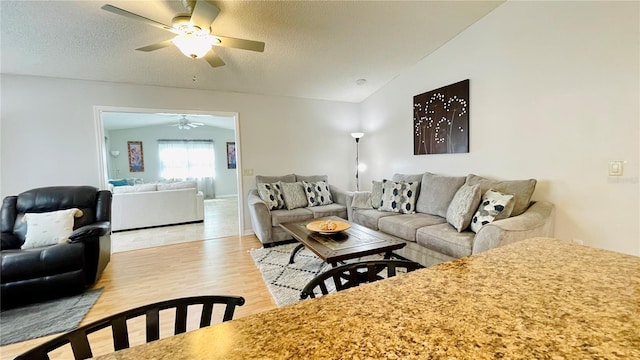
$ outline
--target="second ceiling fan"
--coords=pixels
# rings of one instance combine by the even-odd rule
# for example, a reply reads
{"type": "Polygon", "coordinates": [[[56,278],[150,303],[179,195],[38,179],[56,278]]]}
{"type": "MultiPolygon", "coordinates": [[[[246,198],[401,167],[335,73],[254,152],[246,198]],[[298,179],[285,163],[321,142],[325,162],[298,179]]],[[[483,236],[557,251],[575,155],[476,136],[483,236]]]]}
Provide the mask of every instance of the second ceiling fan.
{"type": "Polygon", "coordinates": [[[183,7],[190,13],[173,17],[172,26],[166,25],[120,8],[108,4],[101,7],[106,11],[140,21],[175,34],[174,38],[158,43],[142,47],[135,50],[148,52],[174,45],[185,55],[195,59],[204,57],[211,67],[217,67],[225,65],[224,61],[213,51],[212,47],[217,46],[263,52],[265,44],[257,41],[212,35],[210,26],[220,11],[217,7],[204,0],[182,0],[183,7]]]}

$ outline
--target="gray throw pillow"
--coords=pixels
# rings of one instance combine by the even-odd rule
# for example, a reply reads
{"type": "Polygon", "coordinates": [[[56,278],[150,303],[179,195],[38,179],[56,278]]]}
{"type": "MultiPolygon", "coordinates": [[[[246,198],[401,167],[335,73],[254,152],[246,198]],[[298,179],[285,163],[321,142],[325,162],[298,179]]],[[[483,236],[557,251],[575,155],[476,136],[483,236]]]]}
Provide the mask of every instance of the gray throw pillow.
{"type": "Polygon", "coordinates": [[[309,207],[324,205],[332,204],[333,203],[330,191],[327,182],[323,181],[313,182],[309,182],[303,181],[304,190],[307,198],[309,207]]]}
{"type": "Polygon", "coordinates": [[[354,192],[352,201],[351,206],[353,208],[368,209],[372,209],[371,196],[371,192],[354,192]]]}
{"type": "Polygon", "coordinates": [[[465,182],[465,176],[458,177],[439,175],[426,172],[422,177],[420,192],[416,205],[416,211],[422,213],[439,216],[445,218],[447,214],[449,206],[454,196],[458,190],[465,182]]]}
{"type": "Polygon", "coordinates": [[[537,181],[535,179],[519,180],[501,181],[484,178],[480,176],[472,174],[469,174],[466,180],[466,184],[472,185],[476,184],[480,184],[481,190],[483,194],[490,189],[492,189],[501,193],[514,195],[514,205],[513,210],[510,216],[516,216],[522,214],[528,209],[533,192],[534,192],[537,181]]]}
{"type": "Polygon", "coordinates": [[[464,184],[460,188],[455,194],[448,208],[446,216],[447,222],[453,226],[459,232],[461,232],[468,228],[475,211],[478,207],[481,195],[480,190],[480,186],[476,184],[472,186],[464,184]]]}
{"type": "Polygon", "coordinates": [[[282,192],[280,182],[274,183],[258,183],[257,187],[260,198],[266,203],[267,207],[271,210],[284,209],[285,205],[284,197],[282,192]]]}
{"type": "Polygon", "coordinates": [[[308,206],[308,200],[302,182],[288,183],[282,182],[278,184],[280,184],[284,197],[285,205],[288,210],[292,210],[298,208],[303,208],[308,206]]]}
{"type": "Polygon", "coordinates": [[[372,207],[375,209],[379,209],[382,198],[383,181],[374,181],[376,180],[372,181],[371,200],[372,207]]]}
{"type": "Polygon", "coordinates": [[[417,182],[398,182],[387,180],[383,180],[382,199],[380,205],[379,210],[410,214],[415,212],[415,208],[416,194],[419,183],[417,182]]]}
{"type": "Polygon", "coordinates": [[[493,190],[489,190],[482,196],[482,201],[471,221],[471,230],[476,233],[484,226],[494,221],[498,215],[506,209],[509,203],[513,203],[514,195],[506,195],[493,190]]]}

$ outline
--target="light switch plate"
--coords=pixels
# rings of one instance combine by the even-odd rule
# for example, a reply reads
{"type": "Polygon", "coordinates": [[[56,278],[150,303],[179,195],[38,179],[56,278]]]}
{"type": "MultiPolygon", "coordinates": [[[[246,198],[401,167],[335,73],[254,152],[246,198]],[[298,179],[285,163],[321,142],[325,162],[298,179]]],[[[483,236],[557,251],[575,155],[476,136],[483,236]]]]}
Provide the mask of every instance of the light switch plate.
{"type": "Polygon", "coordinates": [[[623,174],[623,165],[624,161],[609,161],[609,176],[622,176],[623,174]]]}

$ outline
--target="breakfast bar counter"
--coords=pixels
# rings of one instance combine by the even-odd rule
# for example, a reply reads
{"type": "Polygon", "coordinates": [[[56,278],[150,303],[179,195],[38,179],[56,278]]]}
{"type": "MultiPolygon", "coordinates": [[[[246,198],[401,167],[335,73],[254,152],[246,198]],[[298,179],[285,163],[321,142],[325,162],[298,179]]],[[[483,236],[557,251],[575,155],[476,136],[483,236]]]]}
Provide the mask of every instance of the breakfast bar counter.
{"type": "Polygon", "coordinates": [[[315,299],[306,300],[297,304],[253,315],[102,356],[102,359],[439,359],[640,359],[640,257],[611,252],[547,238],[535,238],[496,248],[486,252],[315,299]]]}

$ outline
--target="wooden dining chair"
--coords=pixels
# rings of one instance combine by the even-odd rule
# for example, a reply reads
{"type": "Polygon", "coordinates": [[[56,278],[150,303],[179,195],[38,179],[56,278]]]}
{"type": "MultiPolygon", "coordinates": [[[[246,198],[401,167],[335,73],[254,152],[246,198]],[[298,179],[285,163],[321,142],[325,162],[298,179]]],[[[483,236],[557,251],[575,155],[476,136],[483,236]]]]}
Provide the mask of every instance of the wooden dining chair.
{"type": "Polygon", "coordinates": [[[368,283],[395,276],[398,271],[406,272],[410,272],[424,267],[418,263],[406,260],[397,260],[375,260],[358,262],[342,265],[331,269],[317,276],[308,283],[303,289],[301,293],[301,299],[311,298],[315,298],[317,290],[319,289],[319,294],[326,295],[332,290],[341,291],[364,283],[368,283]]]}
{"type": "MultiPolygon", "coordinates": [[[[224,304],[225,306],[222,322],[232,319],[236,306],[242,306],[245,302],[244,297],[230,296],[195,296],[168,300],[142,306],[115,314],[80,327],[57,337],[31,349],[15,358],[15,360],[48,360],[50,352],[70,344],[75,360],[81,360],[93,357],[92,349],[89,339],[89,335],[97,331],[107,328],[111,328],[113,346],[116,351],[130,347],[127,320],[143,316],[145,316],[146,342],[158,340],[160,336],[160,311],[175,309],[174,335],[186,332],[187,324],[187,311],[189,306],[202,305],[199,326],[200,328],[211,325],[215,304],[224,304]]],[[[171,311],[166,311],[167,315],[173,311],[171,311]]]]}

